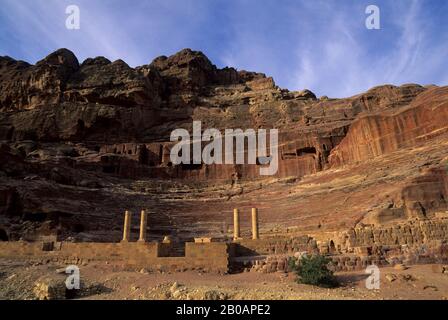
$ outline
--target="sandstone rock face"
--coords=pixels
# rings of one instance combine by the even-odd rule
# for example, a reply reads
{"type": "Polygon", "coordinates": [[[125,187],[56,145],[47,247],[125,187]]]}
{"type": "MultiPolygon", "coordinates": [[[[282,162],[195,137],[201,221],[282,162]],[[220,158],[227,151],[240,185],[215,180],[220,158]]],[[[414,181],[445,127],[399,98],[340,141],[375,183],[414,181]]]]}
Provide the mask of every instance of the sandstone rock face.
{"type": "Polygon", "coordinates": [[[47,104],[51,104],[60,102],[67,81],[70,76],[79,69],[79,64],[77,59],[72,52],[65,49],[60,49],[32,66],[22,61],[17,61],[8,57],[0,57],[0,89],[2,93],[0,100],[0,109],[4,111],[30,109],[47,104]]]}
{"type": "MultiPolygon", "coordinates": [[[[90,58],[81,63],[68,49],[59,49],[34,65],[0,56],[0,229],[3,239],[38,239],[52,235],[83,241],[118,241],[121,237],[123,212],[128,209],[136,213],[145,208],[150,212],[148,234],[149,240],[161,240],[165,236],[183,240],[201,236],[231,239],[232,209],[238,206],[242,213],[241,229],[244,237],[250,237],[250,207],[259,207],[261,235],[280,235],[289,237],[345,230],[362,226],[382,227],[415,219],[431,221],[443,217],[448,209],[448,132],[448,87],[423,87],[414,83],[401,86],[383,85],[352,97],[341,99],[319,98],[307,89],[291,91],[277,87],[273,79],[261,73],[237,70],[230,67],[218,69],[203,53],[186,49],[168,57],[161,56],[148,65],[132,68],[120,60],[112,62],[102,57],[90,58]],[[170,157],[171,147],[170,134],[173,129],[183,128],[191,132],[194,120],[202,121],[202,129],[279,129],[279,169],[275,176],[264,177],[259,174],[260,164],[224,165],[172,165],[170,157]]],[[[131,233],[137,234],[138,218],[135,213],[131,233]]],[[[442,232],[437,235],[442,241],[447,236],[442,232]]]]}
{"type": "Polygon", "coordinates": [[[153,69],[137,70],[131,68],[122,60],[111,62],[104,58],[87,59],[81,66],[78,71],[69,79],[64,96],[64,101],[69,101],[78,102],[83,101],[93,103],[123,106],[144,106],[148,108],[156,108],[160,103],[159,93],[162,91],[162,83],[158,72],[153,69]]]}
{"type": "Polygon", "coordinates": [[[436,136],[446,133],[448,129],[448,91],[444,88],[431,88],[422,93],[406,107],[398,110],[392,109],[387,112],[368,114],[359,118],[353,122],[347,135],[343,142],[332,153],[330,160],[330,164],[336,166],[365,160],[385,154],[390,153],[401,148],[418,145],[432,139],[436,136]]]}
{"type": "Polygon", "coordinates": [[[36,281],[33,291],[37,300],[66,300],[66,287],[65,282],[63,276],[47,276],[41,278],[36,281]]]}

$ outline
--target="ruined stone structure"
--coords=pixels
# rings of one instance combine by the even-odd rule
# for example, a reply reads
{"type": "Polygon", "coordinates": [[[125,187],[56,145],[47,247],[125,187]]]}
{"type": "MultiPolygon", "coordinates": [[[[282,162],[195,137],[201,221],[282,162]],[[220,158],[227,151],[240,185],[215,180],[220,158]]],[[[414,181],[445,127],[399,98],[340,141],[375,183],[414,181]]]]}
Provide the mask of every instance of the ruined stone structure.
{"type": "Polygon", "coordinates": [[[166,249],[159,243],[144,243],[132,242],[128,243],[124,242],[120,243],[79,243],[59,242],[50,250],[43,248],[41,242],[0,242],[0,257],[5,258],[41,260],[80,265],[84,262],[95,261],[100,261],[118,264],[136,268],[146,268],[153,271],[173,271],[200,270],[210,272],[227,273],[229,269],[229,245],[225,243],[211,243],[207,244],[193,243],[185,243],[185,255],[180,257],[170,256],[165,255],[166,249]]]}
{"type": "Polygon", "coordinates": [[[234,226],[234,235],[233,239],[236,240],[240,239],[240,222],[239,211],[238,209],[234,209],[234,221],[233,219],[234,226]]]}
{"type": "Polygon", "coordinates": [[[146,240],[147,219],[147,214],[145,210],[143,210],[142,209],[141,214],[140,231],[139,242],[145,242],[146,240]]]}
{"type": "Polygon", "coordinates": [[[252,208],[251,215],[252,213],[252,238],[253,240],[257,240],[259,239],[258,222],[258,212],[256,208],[252,208]]]}
{"type": "Polygon", "coordinates": [[[214,66],[203,53],[185,49],[169,57],[161,56],[148,65],[131,68],[123,60],[110,61],[102,57],[91,58],[81,62],[67,49],[60,49],[33,65],[7,57],[0,57],[0,239],[2,246],[38,253],[42,242],[54,244],[54,253],[45,251],[45,255],[66,253],[56,244],[90,252],[104,245],[108,253],[122,252],[128,244],[133,256],[144,247],[158,248],[150,259],[187,259],[196,253],[194,248],[225,247],[229,252],[227,259],[252,263],[257,256],[275,255],[271,264],[301,251],[320,252],[331,255],[342,270],[357,267],[371,262],[392,263],[396,260],[419,262],[443,258],[447,240],[446,217],[448,206],[448,87],[408,84],[400,86],[382,85],[355,96],[341,99],[319,98],[308,90],[291,91],[277,87],[274,80],[264,74],[214,66]],[[175,142],[169,141],[172,129],[182,128],[191,132],[192,122],[201,120],[203,128],[279,129],[279,169],[275,176],[259,176],[261,163],[236,165],[171,164],[170,153],[175,142]],[[151,211],[128,213],[123,230],[122,213],[130,208],[147,208],[151,211]],[[19,240],[31,243],[18,245],[19,240]]]}
{"type": "MultiPolygon", "coordinates": [[[[194,243],[189,242],[182,244],[186,253],[182,255],[176,255],[175,244],[165,238],[163,242],[146,242],[147,214],[145,210],[141,210],[141,216],[139,238],[137,242],[131,242],[131,212],[126,209],[124,217],[123,237],[120,243],[73,243],[56,241],[28,242],[0,242],[0,257],[25,259],[27,258],[49,260],[56,262],[66,262],[79,263],[91,261],[111,261],[133,267],[143,267],[149,270],[170,270],[174,271],[199,270],[213,272],[226,273],[231,270],[232,257],[237,255],[235,244],[227,242],[213,242],[211,238],[197,238],[194,243]]],[[[257,231],[258,224],[257,211],[254,207],[252,211],[253,230],[257,231]]],[[[234,241],[241,241],[242,239],[238,237],[234,241]]],[[[237,214],[238,209],[234,209],[237,214]]]]}
{"type": "Polygon", "coordinates": [[[125,212],[124,226],[123,233],[123,237],[122,242],[128,242],[130,239],[130,233],[131,221],[130,223],[131,213],[128,211],[125,212]]]}
{"type": "Polygon", "coordinates": [[[318,254],[330,255],[333,261],[333,268],[337,271],[351,271],[366,268],[370,264],[385,265],[423,263],[448,263],[448,217],[443,217],[430,221],[414,221],[404,224],[380,228],[370,227],[361,227],[344,232],[325,233],[312,236],[268,237],[260,239],[258,232],[258,208],[252,208],[251,216],[252,226],[252,239],[246,239],[236,236],[239,231],[239,209],[234,209],[235,235],[233,241],[217,241],[211,238],[195,238],[195,242],[173,243],[166,236],[162,242],[146,242],[147,214],[145,210],[141,210],[139,239],[135,242],[130,242],[130,223],[131,211],[126,211],[124,216],[123,239],[120,243],[72,243],[48,240],[40,242],[0,242],[0,257],[26,259],[39,259],[46,261],[77,263],[92,261],[108,261],[132,267],[143,267],[149,270],[168,270],[175,271],[198,270],[223,273],[236,272],[246,269],[257,272],[288,272],[288,259],[304,254],[318,254]],[[179,245],[183,247],[183,254],[178,254],[179,245]]]}

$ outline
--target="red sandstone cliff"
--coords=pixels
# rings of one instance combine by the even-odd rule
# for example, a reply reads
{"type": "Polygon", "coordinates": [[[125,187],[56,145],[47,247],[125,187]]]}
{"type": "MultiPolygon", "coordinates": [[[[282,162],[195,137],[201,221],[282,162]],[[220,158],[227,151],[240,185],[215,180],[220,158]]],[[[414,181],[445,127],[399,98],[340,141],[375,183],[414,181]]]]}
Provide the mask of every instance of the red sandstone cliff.
{"type": "Polygon", "coordinates": [[[419,85],[380,86],[353,97],[342,99],[318,98],[308,90],[290,92],[276,86],[273,79],[262,74],[229,68],[217,69],[203,53],[185,49],[170,57],[159,57],[148,65],[132,68],[120,60],[112,62],[100,56],[80,63],[70,50],[60,49],[34,65],[7,57],[0,57],[0,225],[10,239],[30,238],[54,232],[83,239],[112,240],[119,238],[123,211],[147,208],[152,214],[150,221],[151,236],[156,238],[166,234],[183,237],[202,235],[228,236],[232,207],[248,208],[255,205],[260,208],[262,231],[268,234],[290,231],[340,230],[362,223],[380,224],[418,217],[424,219],[446,211],[448,192],[446,173],[448,151],[448,87],[423,87],[419,85]],[[191,130],[192,120],[201,120],[204,128],[276,128],[280,130],[279,169],[277,175],[268,179],[260,177],[258,165],[221,165],[171,166],[169,134],[175,127],[191,130]]]}

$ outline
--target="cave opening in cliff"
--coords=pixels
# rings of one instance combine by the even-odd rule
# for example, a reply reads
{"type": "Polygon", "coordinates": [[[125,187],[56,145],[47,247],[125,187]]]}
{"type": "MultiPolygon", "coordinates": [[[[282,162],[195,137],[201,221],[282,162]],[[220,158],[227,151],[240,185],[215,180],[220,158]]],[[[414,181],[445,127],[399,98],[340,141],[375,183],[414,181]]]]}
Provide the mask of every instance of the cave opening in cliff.
{"type": "Polygon", "coordinates": [[[0,241],[9,241],[9,238],[5,230],[4,229],[0,229],[0,241]]]}
{"type": "Polygon", "coordinates": [[[85,228],[83,224],[78,223],[73,226],[73,231],[76,233],[80,233],[85,231],[85,228]]]}
{"type": "Polygon", "coordinates": [[[6,140],[12,140],[13,138],[15,129],[13,125],[12,127],[10,127],[6,134],[6,140]]]}
{"type": "Polygon", "coordinates": [[[297,149],[296,154],[297,152],[297,156],[302,156],[312,154],[316,155],[316,148],[314,147],[305,147],[303,148],[297,149]]]}
{"type": "Polygon", "coordinates": [[[82,135],[84,132],[85,128],[85,124],[83,120],[79,119],[78,118],[77,125],[77,133],[82,135]]]}
{"type": "Polygon", "coordinates": [[[23,216],[23,221],[39,222],[43,222],[47,220],[48,216],[47,213],[43,212],[26,212],[23,216]]]}
{"type": "Polygon", "coordinates": [[[159,163],[162,163],[163,161],[163,145],[159,145],[159,163]]]}
{"type": "Polygon", "coordinates": [[[270,163],[271,157],[269,156],[263,156],[261,157],[257,157],[256,160],[256,164],[259,165],[268,165],[270,163]]]}
{"type": "Polygon", "coordinates": [[[111,165],[107,165],[109,166],[103,166],[103,173],[112,174],[113,174],[117,171],[116,170],[115,166],[111,165]]]}
{"type": "Polygon", "coordinates": [[[138,159],[139,163],[143,165],[147,165],[150,163],[149,158],[149,153],[145,145],[141,145],[138,151],[138,159]]]}
{"type": "Polygon", "coordinates": [[[181,166],[182,170],[189,171],[195,170],[199,170],[202,169],[202,164],[181,164],[181,166]]]}
{"type": "Polygon", "coordinates": [[[329,247],[329,251],[332,255],[333,254],[336,252],[336,248],[333,240],[331,240],[330,243],[329,247]]]}

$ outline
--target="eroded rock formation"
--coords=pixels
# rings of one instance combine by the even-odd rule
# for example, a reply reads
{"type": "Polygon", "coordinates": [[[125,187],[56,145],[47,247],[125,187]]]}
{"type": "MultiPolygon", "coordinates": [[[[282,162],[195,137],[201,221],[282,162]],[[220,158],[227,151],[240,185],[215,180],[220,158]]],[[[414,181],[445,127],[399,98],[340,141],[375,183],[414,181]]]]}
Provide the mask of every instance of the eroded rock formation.
{"type": "MultiPolygon", "coordinates": [[[[167,234],[176,239],[190,239],[197,236],[211,236],[225,239],[231,237],[233,208],[240,208],[242,233],[246,238],[250,229],[250,207],[259,207],[261,237],[311,235],[329,242],[338,238],[323,236],[330,232],[341,232],[365,226],[384,227],[407,221],[441,219],[447,210],[448,188],[448,87],[409,85],[398,86],[384,85],[346,99],[317,98],[310,90],[290,91],[277,87],[273,79],[264,74],[214,66],[203,53],[186,49],[170,57],[161,56],[148,65],[132,68],[120,60],[112,62],[100,56],[80,63],[70,50],[60,49],[34,65],[0,56],[0,240],[34,239],[55,234],[64,239],[71,237],[86,241],[117,241],[121,239],[122,215],[126,209],[136,213],[145,208],[149,214],[148,239],[160,239],[167,234]],[[274,177],[259,176],[259,165],[172,165],[170,158],[170,132],[176,128],[192,129],[193,120],[201,120],[203,128],[279,129],[279,170],[274,177]]],[[[135,219],[130,232],[136,237],[138,223],[135,219]]],[[[445,233],[438,237],[448,241],[445,233]]]]}

